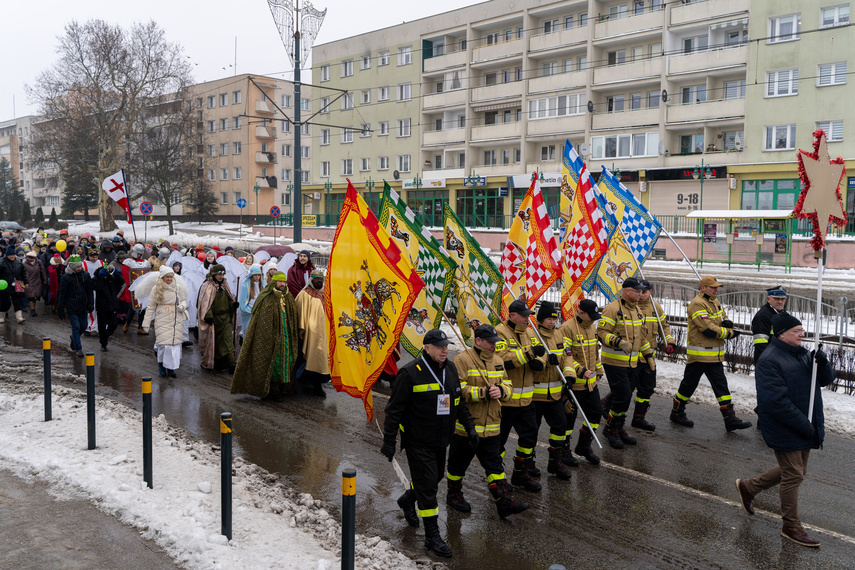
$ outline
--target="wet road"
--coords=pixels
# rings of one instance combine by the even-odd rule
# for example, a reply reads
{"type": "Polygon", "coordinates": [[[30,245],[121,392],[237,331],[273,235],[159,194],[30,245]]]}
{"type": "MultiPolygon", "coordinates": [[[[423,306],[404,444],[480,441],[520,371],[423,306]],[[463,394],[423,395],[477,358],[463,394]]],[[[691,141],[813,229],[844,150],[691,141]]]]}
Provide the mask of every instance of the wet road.
{"type": "MultiPolygon", "coordinates": [[[[808,550],[780,537],[778,495],[774,488],[756,498],[757,515],[749,518],[737,504],[733,479],[758,474],[775,461],[756,429],[727,434],[717,409],[692,405],[693,430],[669,425],[669,401],[656,394],[649,419],[659,427],[655,433],[638,433],[639,446],[622,450],[602,450],[603,462],[598,468],[584,464],[574,469],[571,482],[560,481],[546,474],[546,449],[540,444],[538,462],[543,472],[543,493],[533,494],[518,490],[515,494],[532,506],[527,512],[504,521],[497,518],[480,466],[473,462],[463,488],[474,510],[468,514],[449,511],[443,503],[445,485],[441,482],[441,528],[455,554],[449,566],[460,569],[493,568],[542,569],[557,561],[569,567],[662,568],[855,568],[855,481],[853,475],[855,441],[827,435],[824,450],[812,452],[808,476],[801,489],[800,512],[803,521],[822,543],[820,550],[808,550]]],[[[374,424],[367,424],[361,401],[329,391],[327,398],[293,397],[281,405],[229,394],[230,377],[200,371],[197,348],[186,349],[177,379],[160,379],[151,348],[154,338],[118,332],[106,354],[99,351],[96,337],[84,338],[84,350],[94,350],[99,391],[141,410],[140,376],[153,375],[153,413],[164,414],[168,422],[212,443],[219,443],[218,417],[223,410],[234,413],[235,454],[281,475],[295,486],[320,498],[338,511],[342,468],[357,468],[357,533],[382,536],[415,558],[424,557],[422,529],[408,528],[393,500],[403,491],[389,463],[378,452],[381,439],[374,424]]],[[[42,336],[52,336],[54,363],[84,374],[84,363],[67,350],[68,325],[42,315],[20,327],[6,324],[0,331],[9,343],[40,350],[42,336]]],[[[381,426],[388,388],[383,385],[375,392],[375,407],[381,426]]],[[[544,428],[540,441],[547,441],[544,428]]]]}

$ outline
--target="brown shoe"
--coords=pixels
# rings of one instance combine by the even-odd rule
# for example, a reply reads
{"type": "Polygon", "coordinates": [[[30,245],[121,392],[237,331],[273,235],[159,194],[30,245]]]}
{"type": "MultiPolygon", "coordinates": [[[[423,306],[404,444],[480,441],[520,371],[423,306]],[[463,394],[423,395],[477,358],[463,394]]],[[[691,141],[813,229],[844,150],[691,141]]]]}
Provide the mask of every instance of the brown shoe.
{"type": "Polygon", "coordinates": [[[736,479],[735,484],[739,494],[741,504],[746,513],[754,516],[755,512],[752,505],[753,498],[748,492],[745,484],[742,479],[736,479]]]}
{"type": "Polygon", "coordinates": [[[145,331],[142,327],[139,327],[137,333],[139,335],[148,335],[149,333],[145,331]]]}
{"type": "Polygon", "coordinates": [[[123,332],[126,333],[128,332],[130,325],[130,323],[129,322],[125,322],[122,328],[123,332]]]}
{"type": "Polygon", "coordinates": [[[781,535],[796,543],[806,547],[817,548],[821,545],[819,542],[813,539],[806,534],[803,528],[799,527],[793,527],[783,526],[781,533],[781,535]]]}

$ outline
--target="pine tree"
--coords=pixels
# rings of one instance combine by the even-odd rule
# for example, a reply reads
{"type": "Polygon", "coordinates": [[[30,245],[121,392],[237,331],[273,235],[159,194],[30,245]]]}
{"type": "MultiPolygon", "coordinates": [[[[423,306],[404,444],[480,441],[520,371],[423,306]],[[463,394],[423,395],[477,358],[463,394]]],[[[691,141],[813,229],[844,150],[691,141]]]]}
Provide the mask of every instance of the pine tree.
{"type": "Polygon", "coordinates": [[[44,216],[43,211],[41,207],[38,207],[36,211],[34,221],[37,225],[41,225],[44,221],[44,216]]]}
{"type": "Polygon", "coordinates": [[[24,199],[21,209],[20,222],[24,225],[29,225],[32,221],[32,214],[29,202],[24,199]]]}
{"type": "Polygon", "coordinates": [[[13,201],[10,205],[8,211],[8,216],[7,216],[10,221],[15,221],[15,222],[19,221],[19,211],[17,202],[13,201]]]}
{"type": "Polygon", "coordinates": [[[58,223],[58,219],[55,207],[52,207],[52,209],[50,215],[48,225],[53,229],[55,229],[58,223]]]}

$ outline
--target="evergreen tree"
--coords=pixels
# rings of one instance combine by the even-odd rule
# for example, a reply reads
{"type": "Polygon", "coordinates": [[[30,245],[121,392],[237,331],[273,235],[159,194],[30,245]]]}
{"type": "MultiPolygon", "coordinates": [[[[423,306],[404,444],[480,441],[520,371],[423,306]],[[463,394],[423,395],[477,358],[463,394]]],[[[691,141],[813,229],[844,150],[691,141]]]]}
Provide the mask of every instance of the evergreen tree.
{"type": "Polygon", "coordinates": [[[56,211],[54,207],[53,206],[50,215],[48,225],[53,229],[55,229],[57,224],[58,224],[58,219],[56,211]]]}
{"type": "Polygon", "coordinates": [[[44,221],[44,216],[43,211],[41,207],[38,207],[36,211],[34,221],[37,225],[41,225],[44,221]]]}
{"type": "Polygon", "coordinates": [[[14,200],[10,205],[8,209],[8,220],[18,222],[20,217],[19,214],[18,203],[14,200]]]}
{"type": "Polygon", "coordinates": [[[21,210],[20,221],[24,226],[29,225],[32,221],[32,214],[29,202],[30,201],[24,200],[22,204],[21,210]]]}

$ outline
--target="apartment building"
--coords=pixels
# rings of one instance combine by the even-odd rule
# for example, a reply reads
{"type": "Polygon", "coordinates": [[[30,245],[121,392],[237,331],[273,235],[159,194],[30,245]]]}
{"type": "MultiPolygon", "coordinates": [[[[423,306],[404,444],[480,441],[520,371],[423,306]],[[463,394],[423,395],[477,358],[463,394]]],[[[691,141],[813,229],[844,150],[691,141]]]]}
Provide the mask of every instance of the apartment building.
{"type": "Polygon", "coordinates": [[[0,155],[5,156],[12,165],[14,175],[26,199],[30,204],[34,214],[37,208],[41,207],[45,216],[49,215],[52,208],[59,212],[61,208],[62,187],[57,167],[49,165],[36,167],[30,159],[28,147],[37,128],[38,117],[31,115],[0,122],[0,155]]]}

